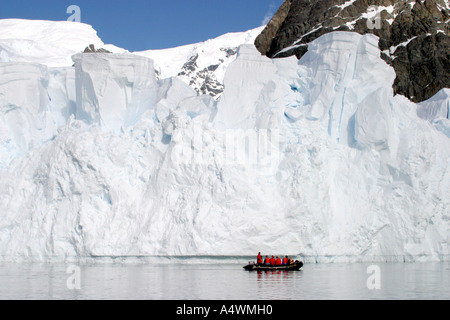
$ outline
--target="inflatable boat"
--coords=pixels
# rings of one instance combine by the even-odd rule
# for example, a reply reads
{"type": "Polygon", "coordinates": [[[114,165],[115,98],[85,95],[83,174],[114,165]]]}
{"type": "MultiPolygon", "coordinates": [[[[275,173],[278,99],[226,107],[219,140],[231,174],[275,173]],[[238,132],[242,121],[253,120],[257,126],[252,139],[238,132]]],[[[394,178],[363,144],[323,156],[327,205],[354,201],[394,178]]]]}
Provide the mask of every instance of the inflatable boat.
{"type": "Polygon", "coordinates": [[[260,264],[250,263],[242,268],[246,269],[244,270],[251,271],[299,271],[302,266],[303,266],[303,262],[296,260],[293,264],[285,265],[270,265],[260,264]]]}

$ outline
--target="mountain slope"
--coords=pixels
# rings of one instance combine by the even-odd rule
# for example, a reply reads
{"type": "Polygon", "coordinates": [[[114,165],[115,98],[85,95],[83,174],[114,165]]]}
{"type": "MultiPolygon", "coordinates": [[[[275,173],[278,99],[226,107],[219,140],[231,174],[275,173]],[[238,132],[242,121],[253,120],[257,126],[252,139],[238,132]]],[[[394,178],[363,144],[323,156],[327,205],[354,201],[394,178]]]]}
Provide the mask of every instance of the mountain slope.
{"type": "Polygon", "coordinates": [[[393,86],[394,92],[404,95],[413,101],[418,102],[429,99],[441,89],[450,87],[450,39],[449,35],[450,27],[450,5],[448,0],[430,0],[422,1],[404,0],[400,1],[384,0],[311,0],[286,0],[272,21],[257,39],[255,43],[261,53],[273,57],[281,57],[295,55],[299,58],[307,51],[310,42],[327,33],[335,31],[353,31],[361,34],[372,33],[380,37],[379,46],[382,51],[382,57],[394,67],[397,76],[393,86]]]}
{"type": "Polygon", "coordinates": [[[173,48],[160,50],[151,50],[140,52],[136,52],[135,54],[150,58],[155,61],[155,65],[159,78],[177,77],[195,89],[200,94],[208,94],[218,99],[223,91],[223,81],[226,70],[228,66],[236,57],[237,48],[242,44],[253,43],[258,34],[262,31],[263,26],[246,32],[236,33],[231,33],[200,43],[173,48]]]}
{"type": "Polygon", "coordinates": [[[83,51],[89,44],[93,44],[98,48],[103,47],[114,52],[124,52],[125,50],[116,47],[112,45],[105,45],[97,35],[97,32],[89,25],[81,23],[76,23],[64,21],[59,22],[34,20],[10,19],[0,20],[0,62],[30,62],[39,63],[51,67],[71,66],[73,63],[71,57],[74,54],[83,51]]]}
{"type": "MultiPolygon", "coordinates": [[[[72,55],[83,51],[91,44],[98,48],[102,48],[114,53],[127,53],[128,51],[109,44],[105,45],[91,26],[81,23],[25,20],[17,19],[0,20],[0,62],[33,62],[45,65],[49,67],[68,67],[73,66],[72,55]]],[[[238,45],[248,43],[253,43],[258,34],[262,31],[263,26],[252,30],[239,33],[230,33],[204,42],[178,47],[159,50],[150,50],[132,53],[153,59],[158,79],[176,77],[189,85],[200,94],[208,94],[218,99],[223,91],[223,80],[226,68],[235,58],[238,45]]]]}

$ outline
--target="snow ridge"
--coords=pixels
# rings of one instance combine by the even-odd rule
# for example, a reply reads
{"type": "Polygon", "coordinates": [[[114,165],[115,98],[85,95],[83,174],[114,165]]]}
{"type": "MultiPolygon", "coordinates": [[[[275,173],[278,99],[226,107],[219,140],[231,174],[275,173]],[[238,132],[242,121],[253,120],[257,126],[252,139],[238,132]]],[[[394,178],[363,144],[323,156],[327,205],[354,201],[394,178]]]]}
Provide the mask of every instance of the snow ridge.
{"type": "Polygon", "coordinates": [[[155,67],[160,78],[178,77],[181,80],[195,89],[200,94],[208,94],[212,96],[217,100],[221,95],[223,91],[223,83],[226,70],[229,64],[235,60],[236,56],[237,47],[243,44],[248,44],[253,43],[255,39],[264,27],[260,27],[246,32],[231,33],[200,43],[173,48],[158,50],[151,50],[133,53],[135,54],[150,58],[155,61],[155,67]]]}
{"type": "Polygon", "coordinates": [[[2,30],[0,37],[0,62],[32,62],[46,65],[49,67],[56,67],[71,66],[73,63],[70,57],[74,54],[83,51],[89,44],[93,44],[97,47],[103,47],[113,52],[122,52],[126,51],[112,45],[105,45],[91,26],[86,24],[63,21],[56,22],[52,21],[29,20],[15,19],[5,19],[0,21],[0,30],[2,30]]]}

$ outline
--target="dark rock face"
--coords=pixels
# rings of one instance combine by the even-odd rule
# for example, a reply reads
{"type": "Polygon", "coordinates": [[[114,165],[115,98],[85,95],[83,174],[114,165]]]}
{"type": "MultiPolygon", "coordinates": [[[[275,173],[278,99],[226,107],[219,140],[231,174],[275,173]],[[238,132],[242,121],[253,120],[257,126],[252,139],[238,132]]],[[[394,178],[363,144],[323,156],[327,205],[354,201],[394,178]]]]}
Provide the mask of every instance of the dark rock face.
{"type": "Polygon", "coordinates": [[[409,43],[406,47],[402,46],[395,51],[396,58],[391,62],[397,74],[397,77],[394,83],[394,93],[404,95],[414,102],[420,102],[428,99],[443,88],[450,88],[450,37],[440,33],[429,36],[423,35],[416,38],[409,43]]]}
{"type": "Polygon", "coordinates": [[[102,48],[98,49],[97,50],[93,44],[91,44],[87,47],[86,47],[83,53],[111,53],[111,52],[107,50],[102,48]]]}
{"type": "MultiPolygon", "coordinates": [[[[197,53],[189,59],[184,65],[178,75],[179,76],[185,76],[189,78],[190,82],[189,84],[198,94],[203,95],[203,94],[210,95],[214,98],[218,98],[223,92],[224,88],[223,84],[217,81],[212,73],[220,66],[218,65],[211,65],[206,68],[200,69],[197,64],[197,61],[199,57],[197,53]]],[[[228,58],[228,54],[233,55],[237,53],[230,48],[228,48],[226,52],[228,58]]]]}
{"type": "Polygon", "coordinates": [[[445,0],[336,0],[287,0],[254,43],[261,53],[269,57],[274,58],[296,55],[300,59],[307,51],[309,43],[326,33],[334,31],[353,31],[361,34],[372,33],[380,37],[379,46],[382,51],[382,58],[394,67],[397,75],[394,85],[394,92],[403,95],[418,103],[431,97],[441,89],[450,86],[450,61],[449,57],[450,45],[449,33],[450,29],[450,9],[445,0]]]}
{"type": "Polygon", "coordinates": [[[256,46],[263,55],[270,55],[271,48],[272,44],[272,41],[276,36],[282,25],[288,16],[291,6],[291,1],[285,1],[279,9],[263,31],[261,35],[256,38],[255,43],[256,46]]]}

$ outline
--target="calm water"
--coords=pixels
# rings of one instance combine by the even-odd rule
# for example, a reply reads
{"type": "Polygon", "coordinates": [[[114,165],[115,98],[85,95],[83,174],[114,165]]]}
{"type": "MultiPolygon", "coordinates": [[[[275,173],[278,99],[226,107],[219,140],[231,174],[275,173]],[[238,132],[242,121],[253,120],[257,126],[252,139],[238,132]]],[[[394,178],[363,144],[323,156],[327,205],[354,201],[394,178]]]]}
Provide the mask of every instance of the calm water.
{"type": "Polygon", "coordinates": [[[450,299],[450,263],[444,263],[385,263],[377,264],[376,273],[368,272],[368,268],[372,264],[307,264],[298,272],[247,272],[242,269],[243,264],[138,264],[81,264],[72,269],[70,264],[18,264],[0,263],[0,300],[57,299],[79,299],[114,300],[118,299],[149,300],[251,300],[354,299],[450,299]],[[368,281],[373,284],[380,284],[380,289],[369,289],[368,281]]]}

